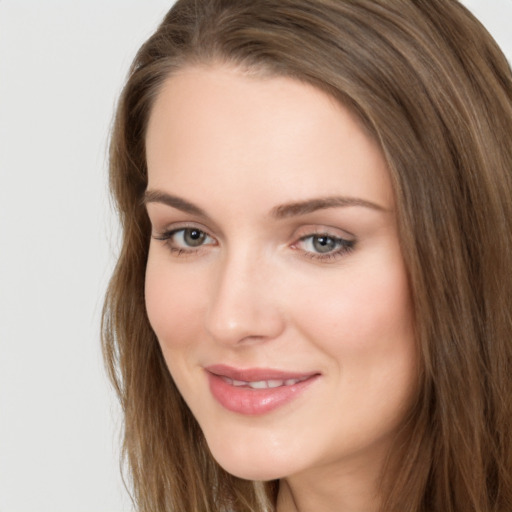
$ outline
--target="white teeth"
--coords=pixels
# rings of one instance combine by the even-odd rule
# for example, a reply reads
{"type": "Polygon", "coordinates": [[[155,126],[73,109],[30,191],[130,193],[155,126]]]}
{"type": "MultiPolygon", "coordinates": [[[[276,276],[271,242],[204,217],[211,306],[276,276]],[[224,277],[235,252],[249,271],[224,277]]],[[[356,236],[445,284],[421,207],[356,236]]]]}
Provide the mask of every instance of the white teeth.
{"type": "Polygon", "coordinates": [[[268,387],[267,382],[268,381],[255,381],[253,382],[248,382],[249,387],[250,387],[253,389],[264,389],[268,387]]]}
{"type": "Polygon", "coordinates": [[[279,380],[275,379],[256,381],[245,381],[232,379],[227,377],[223,376],[223,380],[229,384],[236,387],[249,387],[253,389],[258,389],[275,388],[283,386],[291,386],[303,381],[307,379],[308,377],[299,378],[295,379],[279,380]]]}

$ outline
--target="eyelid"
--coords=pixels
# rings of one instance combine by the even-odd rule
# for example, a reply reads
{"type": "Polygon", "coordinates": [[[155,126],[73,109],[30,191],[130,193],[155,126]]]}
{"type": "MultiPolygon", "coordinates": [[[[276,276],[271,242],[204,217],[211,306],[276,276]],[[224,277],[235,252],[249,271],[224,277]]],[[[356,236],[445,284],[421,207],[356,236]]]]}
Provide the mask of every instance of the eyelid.
{"type": "Polygon", "coordinates": [[[188,256],[197,255],[208,247],[217,245],[217,241],[215,237],[208,232],[210,231],[197,224],[185,222],[171,225],[156,233],[154,231],[151,235],[153,239],[160,241],[166,246],[171,253],[178,256],[188,256]],[[208,242],[197,246],[178,245],[173,239],[176,234],[188,230],[198,230],[215,243],[208,242]]]}
{"type": "Polygon", "coordinates": [[[347,230],[332,226],[313,224],[311,225],[305,225],[296,230],[293,237],[297,242],[310,236],[320,236],[322,235],[340,239],[355,243],[357,239],[355,235],[347,230]]]}
{"type": "MultiPolygon", "coordinates": [[[[188,230],[193,231],[197,231],[203,233],[207,237],[213,240],[216,240],[205,231],[201,229],[193,227],[182,227],[180,228],[173,228],[165,231],[159,235],[153,235],[154,238],[158,240],[168,240],[172,237],[178,233],[183,232],[188,230]]],[[[203,244],[206,245],[214,245],[212,244],[203,244]]]]}
{"type": "Polygon", "coordinates": [[[152,237],[168,235],[173,232],[188,229],[195,229],[205,233],[210,237],[216,239],[216,237],[212,234],[208,228],[199,223],[195,222],[183,221],[185,222],[180,222],[165,224],[161,229],[154,225],[152,227],[152,237]]]}
{"type": "MultiPolygon", "coordinates": [[[[311,226],[302,226],[296,232],[293,238],[295,241],[288,245],[293,250],[297,251],[304,257],[326,263],[343,257],[353,250],[357,240],[354,236],[346,231],[339,228],[329,227],[317,225],[311,226]],[[331,239],[334,243],[334,248],[325,252],[305,247],[306,242],[311,239],[322,236],[331,239]]],[[[182,222],[169,225],[157,233],[153,232],[151,236],[156,240],[163,242],[170,252],[178,256],[190,256],[197,255],[206,250],[210,247],[218,245],[217,238],[210,233],[209,230],[194,222],[182,222]],[[184,240],[177,242],[174,238],[177,234],[187,230],[197,230],[204,234],[207,239],[205,243],[201,243],[196,246],[187,244],[184,240]]]]}
{"type": "Polygon", "coordinates": [[[291,248],[301,252],[303,256],[321,263],[328,263],[344,257],[349,253],[354,250],[357,240],[355,236],[342,229],[323,226],[303,226],[296,235],[296,240],[291,246],[291,248]],[[312,250],[307,250],[300,246],[309,239],[322,236],[332,239],[337,243],[338,247],[328,252],[323,253],[312,250]]]}

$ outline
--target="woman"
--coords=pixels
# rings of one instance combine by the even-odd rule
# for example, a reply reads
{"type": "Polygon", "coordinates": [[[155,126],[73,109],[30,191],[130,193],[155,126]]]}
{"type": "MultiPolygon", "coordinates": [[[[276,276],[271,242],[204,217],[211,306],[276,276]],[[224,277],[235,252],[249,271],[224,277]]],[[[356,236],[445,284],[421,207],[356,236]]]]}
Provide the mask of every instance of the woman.
{"type": "Polygon", "coordinates": [[[349,0],[179,0],[137,55],[119,105],[111,146],[111,187],[120,212],[124,237],[121,254],[108,292],[104,313],[104,355],[125,414],[124,449],[138,510],[230,511],[503,511],[512,509],[512,201],[512,78],[508,63],[484,28],[456,1],[349,0]]]}

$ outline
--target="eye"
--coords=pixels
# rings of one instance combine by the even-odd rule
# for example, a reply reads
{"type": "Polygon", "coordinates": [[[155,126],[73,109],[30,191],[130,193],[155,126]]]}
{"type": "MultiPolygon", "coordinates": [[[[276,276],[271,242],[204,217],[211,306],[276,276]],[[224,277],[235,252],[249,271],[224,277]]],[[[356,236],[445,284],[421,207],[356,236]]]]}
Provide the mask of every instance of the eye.
{"type": "Polygon", "coordinates": [[[170,230],[160,235],[154,237],[155,239],[163,241],[169,246],[172,251],[177,251],[178,253],[191,252],[205,245],[215,245],[215,240],[205,232],[199,229],[190,227],[192,228],[181,228],[170,230]]]}
{"type": "Polygon", "coordinates": [[[309,246],[315,251],[319,253],[327,253],[332,251],[336,249],[338,244],[338,240],[333,237],[325,235],[316,235],[309,237],[309,246]]]}
{"type": "Polygon", "coordinates": [[[175,243],[189,247],[197,247],[203,245],[209,237],[204,232],[197,229],[188,228],[186,229],[182,229],[174,232],[174,239],[175,243]]]}
{"type": "Polygon", "coordinates": [[[351,251],[354,247],[355,241],[342,238],[325,233],[321,233],[317,234],[313,234],[302,237],[297,245],[298,248],[303,250],[307,256],[316,259],[324,260],[335,258],[343,255],[351,251]]]}

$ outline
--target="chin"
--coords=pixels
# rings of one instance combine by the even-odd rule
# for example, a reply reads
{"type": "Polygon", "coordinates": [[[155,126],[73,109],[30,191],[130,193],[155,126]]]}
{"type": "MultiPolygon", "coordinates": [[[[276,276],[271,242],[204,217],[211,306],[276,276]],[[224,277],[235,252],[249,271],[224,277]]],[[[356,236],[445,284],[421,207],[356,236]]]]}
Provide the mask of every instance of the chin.
{"type": "Polygon", "coordinates": [[[286,462],[271,455],[271,450],[258,447],[252,448],[234,443],[228,446],[229,440],[224,440],[220,443],[216,442],[211,443],[206,439],[213,457],[220,466],[227,472],[241,479],[256,481],[267,481],[279,479],[284,477],[291,473],[290,461],[290,457],[286,457],[286,462]]]}
{"type": "Polygon", "coordinates": [[[267,462],[266,464],[253,464],[249,461],[227,461],[216,459],[217,462],[224,470],[232,475],[245,480],[256,481],[268,481],[280,479],[286,476],[286,472],[277,470],[277,469],[267,462]]]}

